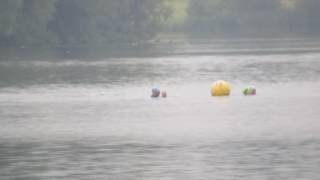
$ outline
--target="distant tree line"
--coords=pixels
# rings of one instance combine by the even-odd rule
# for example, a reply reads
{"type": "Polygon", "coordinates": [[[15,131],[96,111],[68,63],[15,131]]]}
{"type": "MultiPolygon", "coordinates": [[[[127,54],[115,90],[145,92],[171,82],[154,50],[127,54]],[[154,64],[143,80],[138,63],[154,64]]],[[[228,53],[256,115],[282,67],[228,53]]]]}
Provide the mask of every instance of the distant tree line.
{"type": "Polygon", "coordinates": [[[179,28],[171,28],[178,32],[189,32],[190,35],[197,34],[206,34],[229,35],[239,36],[242,35],[252,36],[267,35],[312,35],[316,36],[320,35],[320,0],[0,0],[0,45],[10,45],[14,46],[27,45],[69,45],[129,42],[145,41],[151,39],[158,33],[165,29],[166,22],[170,21],[171,15],[174,14],[179,18],[169,23],[171,27],[176,23],[179,24],[179,28]],[[180,3],[184,8],[179,10],[180,3]],[[185,22],[177,22],[180,20],[185,22]]]}
{"type": "Polygon", "coordinates": [[[299,35],[320,35],[320,0],[189,0],[188,16],[185,28],[190,32],[197,34],[208,34],[233,35],[237,36],[241,35],[254,36],[264,35],[268,36],[299,35]]]}
{"type": "Polygon", "coordinates": [[[0,44],[5,45],[41,45],[45,44],[60,45],[69,45],[97,43],[124,42],[133,42],[139,40],[150,39],[159,30],[158,25],[168,16],[169,10],[163,6],[162,0],[0,0],[0,44]]]}

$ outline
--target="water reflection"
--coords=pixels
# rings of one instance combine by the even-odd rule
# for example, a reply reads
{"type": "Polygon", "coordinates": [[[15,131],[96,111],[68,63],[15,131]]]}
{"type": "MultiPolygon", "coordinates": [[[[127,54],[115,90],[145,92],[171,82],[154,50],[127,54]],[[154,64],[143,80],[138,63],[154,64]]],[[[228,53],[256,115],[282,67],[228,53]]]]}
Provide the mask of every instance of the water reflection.
{"type": "Polygon", "coordinates": [[[124,142],[120,139],[116,140],[105,139],[101,140],[40,143],[36,142],[14,143],[7,142],[1,144],[1,175],[2,179],[14,179],[18,178],[29,179],[49,179],[53,178],[66,179],[104,179],[108,177],[119,179],[178,179],[182,178],[191,179],[206,179],[214,177],[221,179],[246,179],[250,178],[257,179],[271,178],[298,179],[300,178],[317,179],[318,175],[318,171],[313,167],[318,167],[320,162],[317,158],[313,158],[319,156],[320,142],[316,140],[292,142],[283,140],[273,141],[259,141],[214,143],[210,142],[202,143],[196,143],[192,145],[184,143],[172,144],[137,142],[124,142]]]}

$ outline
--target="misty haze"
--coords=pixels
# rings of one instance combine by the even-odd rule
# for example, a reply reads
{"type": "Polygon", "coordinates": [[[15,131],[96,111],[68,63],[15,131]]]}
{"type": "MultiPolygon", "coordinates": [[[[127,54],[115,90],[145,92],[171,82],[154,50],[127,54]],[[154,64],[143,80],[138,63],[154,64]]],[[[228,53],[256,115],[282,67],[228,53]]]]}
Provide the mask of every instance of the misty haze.
{"type": "Polygon", "coordinates": [[[158,179],[171,180],[208,180],[212,179],[231,180],[301,179],[320,180],[320,19],[320,0],[0,0],[0,180],[47,180],[51,179],[74,180],[103,180],[107,179],[124,180],[158,179]]]}

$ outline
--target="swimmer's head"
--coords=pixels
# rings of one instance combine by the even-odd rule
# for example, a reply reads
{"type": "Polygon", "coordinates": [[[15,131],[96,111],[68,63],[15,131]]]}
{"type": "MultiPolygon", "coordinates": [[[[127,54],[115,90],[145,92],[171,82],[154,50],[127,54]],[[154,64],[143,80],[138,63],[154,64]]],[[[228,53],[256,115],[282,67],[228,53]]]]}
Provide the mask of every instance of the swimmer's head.
{"type": "Polygon", "coordinates": [[[159,97],[160,93],[160,92],[159,88],[156,88],[156,87],[152,89],[152,92],[151,97],[159,97]]]}

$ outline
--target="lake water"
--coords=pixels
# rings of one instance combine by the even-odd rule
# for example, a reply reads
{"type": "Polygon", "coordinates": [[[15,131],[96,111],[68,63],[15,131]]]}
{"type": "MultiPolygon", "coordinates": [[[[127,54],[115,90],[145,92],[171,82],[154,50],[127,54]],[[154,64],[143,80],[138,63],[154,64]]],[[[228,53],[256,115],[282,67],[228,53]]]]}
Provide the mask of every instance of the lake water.
{"type": "Polygon", "coordinates": [[[82,59],[72,55],[62,60],[45,60],[38,58],[25,60],[19,56],[14,60],[3,58],[0,62],[0,180],[19,179],[23,180],[62,179],[70,180],[89,179],[162,179],[166,180],[191,179],[247,180],[288,179],[320,179],[320,41],[310,40],[243,40],[228,42],[222,41],[201,43],[197,42],[184,42],[180,44],[167,46],[157,53],[136,54],[132,55],[92,58],[88,56],[82,59]],[[210,86],[214,81],[221,79],[228,80],[232,86],[232,93],[230,97],[219,98],[210,96],[210,86]],[[152,86],[158,86],[167,90],[168,98],[150,99],[152,86]],[[244,97],[241,92],[246,85],[256,85],[258,96],[244,97]]]}

